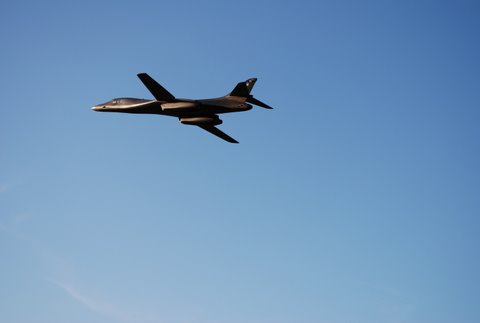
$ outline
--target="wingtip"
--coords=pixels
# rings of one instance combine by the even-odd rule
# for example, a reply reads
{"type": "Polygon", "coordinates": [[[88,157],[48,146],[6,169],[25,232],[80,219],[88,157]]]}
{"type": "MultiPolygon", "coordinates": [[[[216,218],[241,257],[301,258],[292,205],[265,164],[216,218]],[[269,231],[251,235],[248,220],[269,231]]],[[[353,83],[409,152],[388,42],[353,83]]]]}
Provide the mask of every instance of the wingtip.
{"type": "Polygon", "coordinates": [[[239,142],[235,139],[227,135],[225,136],[227,137],[219,137],[230,143],[237,144],[239,144],[239,142]]]}

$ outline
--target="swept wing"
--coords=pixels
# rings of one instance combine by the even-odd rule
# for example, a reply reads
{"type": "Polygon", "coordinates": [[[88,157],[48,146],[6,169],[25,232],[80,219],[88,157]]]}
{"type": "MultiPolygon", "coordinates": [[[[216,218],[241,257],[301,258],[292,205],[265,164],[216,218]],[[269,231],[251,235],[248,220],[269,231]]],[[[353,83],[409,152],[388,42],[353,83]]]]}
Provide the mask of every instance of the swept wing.
{"type": "Polygon", "coordinates": [[[155,98],[158,101],[162,101],[171,102],[175,101],[175,97],[157,82],[147,74],[145,73],[140,73],[136,75],[139,77],[139,78],[152,94],[155,98]]]}
{"type": "Polygon", "coordinates": [[[209,132],[214,135],[219,137],[231,143],[238,143],[238,141],[237,141],[219,129],[214,126],[210,125],[197,125],[201,128],[209,132]]]}

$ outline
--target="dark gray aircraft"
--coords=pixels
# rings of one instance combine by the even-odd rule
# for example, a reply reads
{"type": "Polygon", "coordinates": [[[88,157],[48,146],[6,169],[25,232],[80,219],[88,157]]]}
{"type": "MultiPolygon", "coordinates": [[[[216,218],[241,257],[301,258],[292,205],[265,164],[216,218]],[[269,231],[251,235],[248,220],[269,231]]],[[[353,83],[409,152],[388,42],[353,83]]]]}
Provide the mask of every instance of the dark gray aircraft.
{"type": "Polygon", "coordinates": [[[154,100],[149,100],[133,98],[118,98],[92,107],[92,110],[104,112],[116,112],[140,114],[156,114],[177,117],[182,124],[193,125],[197,126],[231,143],[239,143],[237,141],[214,126],[222,124],[222,121],[217,114],[225,113],[246,111],[253,108],[249,103],[268,109],[273,109],[271,107],[253,97],[250,93],[257,79],[255,78],[248,79],[247,81],[238,83],[231,93],[225,96],[217,98],[195,100],[191,99],[184,99],[176,98],[147,74],[141,73],[137,75],[143,83],[156,99],[154,100]]]}

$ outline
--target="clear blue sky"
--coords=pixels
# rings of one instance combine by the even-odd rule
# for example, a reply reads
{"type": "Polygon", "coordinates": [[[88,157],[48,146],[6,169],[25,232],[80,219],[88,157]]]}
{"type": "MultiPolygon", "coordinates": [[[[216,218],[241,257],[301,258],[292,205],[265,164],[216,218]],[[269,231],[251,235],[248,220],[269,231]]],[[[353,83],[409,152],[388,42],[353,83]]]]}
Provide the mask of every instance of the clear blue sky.
{"type": "Polygon", "coordinates": [[[478,1],[132,1],[95,1],[4,1],[0,6],[0,297],[0,323],[215,323],[480,322],[480,5],[478,1]],[[253,95],[274,107],[224,116],[221,128],[240,141],[239,145],[228,144],[210,134],[167,117],[95,113],[88,108],[116,97],[152,97],[135,75],[146,71],[176,96],[200,98],[227,94],[237,82],[258,76],[253,95]]]}

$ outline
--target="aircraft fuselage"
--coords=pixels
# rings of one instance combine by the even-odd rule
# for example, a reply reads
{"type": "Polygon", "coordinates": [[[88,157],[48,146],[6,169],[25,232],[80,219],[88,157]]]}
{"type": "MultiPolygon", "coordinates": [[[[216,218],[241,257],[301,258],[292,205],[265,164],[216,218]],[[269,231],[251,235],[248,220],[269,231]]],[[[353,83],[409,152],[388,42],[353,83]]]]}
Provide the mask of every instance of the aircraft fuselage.
{"type": "Polygon", "coordinates": [[[251,103],[266,109],[272,109],[271,107],[253,97],[250,93],[257,79],[253,78],[237,84],[235,88],[228,94],[222,97],[196,100],[192,99],[181,99],[175,97],[146,73],[139,73],[137,76],[152,94],[156,100],[149,100],[134,98],[119,98],[100,104],[93,106],[91,110],[102,112],[114,112],[136,114],[153,114],[177,117],[182,124],[197,126],[206,131],[230,143],[239,143],[234,139],[215,126],[222,124],[222,121],[217,114],[246,111],[252,109],[251,103]]]}
{"type": "Polygon", "coordinates": [[[118,98],[92,107],[92,110],[102,112],[113,112],[139,114],[154,114],[171,116],[176,117],[199,116],[246,111],[252,109],[252,105],[245,103],[245,99],[236,97],[228,98],[219,98],[198,100],[186,99],[176,99],[174,102],[170,102],[132,98],[118,98]]]}

